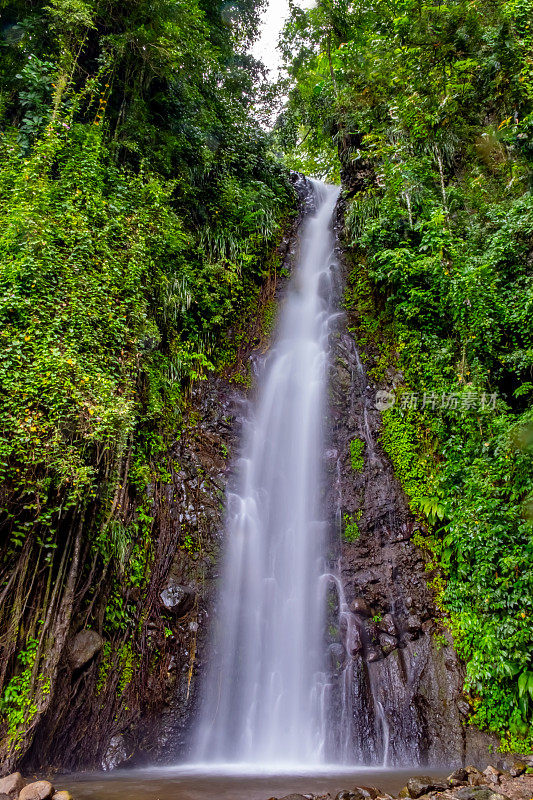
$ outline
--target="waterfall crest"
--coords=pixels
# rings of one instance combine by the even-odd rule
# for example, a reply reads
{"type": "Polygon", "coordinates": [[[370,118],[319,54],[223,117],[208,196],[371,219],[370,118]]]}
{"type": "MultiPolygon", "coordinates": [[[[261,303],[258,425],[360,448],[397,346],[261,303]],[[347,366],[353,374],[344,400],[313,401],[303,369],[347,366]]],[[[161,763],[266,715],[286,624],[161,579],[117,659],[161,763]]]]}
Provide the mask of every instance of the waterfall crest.
{"type": "Polygon", "coordinates": [[[196,740],[196,760],[202,762],[247,763],[265,765],[316,765],[324,762],[329,692],[324,663],[325,594],[319,577],[324,571],[326,528],[322,504],[323,423],[327,377],[328,324],[330,315],[327,298],[334,242],[330,224],[339,189],[313,181],[316,209],[303,225],[299,258],[281,313],[275,344],[268,356],[259,380],[258,396],[245,430],[236,491],[228,495],[225,549],[209,669],[203,690],[196,740]]]}

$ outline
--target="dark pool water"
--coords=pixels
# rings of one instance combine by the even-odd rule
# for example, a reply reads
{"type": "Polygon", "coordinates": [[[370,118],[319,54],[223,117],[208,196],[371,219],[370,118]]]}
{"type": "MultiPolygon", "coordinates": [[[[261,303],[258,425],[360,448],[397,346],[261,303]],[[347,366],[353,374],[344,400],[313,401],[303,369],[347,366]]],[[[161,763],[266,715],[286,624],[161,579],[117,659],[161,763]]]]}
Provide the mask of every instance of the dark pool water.
{"type": "MultiPolygon", "coordinates": [[[[405,784],[408,777],[418,774],[428,774],[427,771],[406,770],[362,769],[322,771],[318,773],[290,772],[279,774],[256,773],[234,774],[226,770],[221,771],[180,768],[172,769],[163,768],[146,770],[120,770],[107,774],[65,776],[60,783],[69,788],[76,800],[148,800],[267,800],[273,797],[282,797],[290,793],[317,794],[329,792],[334,796],[338,791],[364,785],[374,786],[395,795],[405,784]]],[[[449,771],[439,771],[431,770],[429,774],[440,778],[449,771]]]]}

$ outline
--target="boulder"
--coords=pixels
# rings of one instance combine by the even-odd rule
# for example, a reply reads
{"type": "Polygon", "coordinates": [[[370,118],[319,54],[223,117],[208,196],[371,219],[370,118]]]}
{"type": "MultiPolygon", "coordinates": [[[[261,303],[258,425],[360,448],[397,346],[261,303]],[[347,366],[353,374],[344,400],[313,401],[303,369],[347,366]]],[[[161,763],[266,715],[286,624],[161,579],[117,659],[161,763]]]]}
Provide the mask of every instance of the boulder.
{"type": "Polygon", "coordinates": [[[10,795],[12,796],[2,793],[0,795],[0,800],[13,800],[13,795],[10,795]]]}
{"type": "Polygon", "coordinates": [[[382,633],[379,637],[380,646],[384,654],[387,655],[394,650],[397,646],[397,641],[395,637],[386,633],[382,633]]]}
{"type": "Polygon", "coordinates": [[[421,796],[433,791],[443,791],[448,788],[448,784],[434,779],[428,776],[420,776],[411,778],[407,782],[407,790],[410,798],[420,798],[421,796]]]}
{"type": "Polygon", "coordinates": [[[353,790],[344,790],[339,792],[334,800],[365,800],[365,797],[357,788],[353,790]]]}
{"type": "Polygon", "coordinates": [[[72,796],[69,791],[63,790],[62,790],[57,792],[53,795],[52,800],[73,800],[72,796]]]}
{"type": "Polygon", "coordinates": [[[0,780],[0,795],[4,794],[11,797],[16,797],[20,791],[24,786],[24,781],[20,772],[15,772],[1,779],[0,780]]]}
{"type": "Polygon", "coordinates": [[[518,777],[525,773],[528,766],[524,761],[515,761],[511,767],[510,767],[509,771],[512,777],[518,777]]]}
{"type": "Polygon", "coordinates": [[[481,786],[486,784],[487,780],[486,776],[479,770],[475,766],[470,765],[465,768],[468,775],[468,784],[472,786],[481,786]]]}
{"type": "Polygon", "coordinates": [[[182,617],[192,609],[195,602],[196,594],[193,588],[178,583],[175,579],[171,578],[168,582],[165,588],[160,594],[160,600],[165,609],[178,617],[182,617]]]}
{"type": "Polygon", "coordinates": [[[454,787],[462,785],[468,782],[468,774],[467,770],[461,767],[455,770],[448,776],[447,781],[450,786],[454,787]]]}
{"type": "Polygon", "coordinates": [[[466,786],[459,789],[458,790],[455,795],[458,800],[510,800],[507,797],[495,791],[488,786],[466,786]]]}
{"type": "Polygon", "coordinates": [[[410,614],[407,618],[406,623],[406,629],[411,633],[418,633],[421,629],[422,623],[420,617],[414,614],[410,614]]]}
{"type": "Polygon", "coordinates": [[[356,793],[360,793],[364,798],[369,798],[369,800],[376,800],[376,798],[381,797],[381,792],[378,788],[371,786],[359,786],[352,790],[356,793]]]}
{"type": "Polygon", "coordinates": [[[370,648],[367,653],[366,660],[369,662],[375,662],[381,660],[383,656],[382,650],[375,648],[370,648]]]}
{"type": "Polygon", "coordinates": [[[500,771],[493,766],[489,765],[483,772],[483,774],[486,778],[489,783],[495,784],[499,784],[500,780],[500,771]]]}
{"type": "Polygon", "coordinates": [[[48,781],[43,780],[31,783],[24,787],[20,792],[18,800],[47,800],[53,796],[54,792],[54,786],[48,781]]]}
{"type": "Polygon", "coordinates": [[[396,626],[392,614],[386,613],[378,624],[378,627],[387,634],[391,636],[396,636],[396,626]]]}
{"type": "Polygon", "coordinates": [[[368,617],[372,614],[369,604],[362,598],[355,598],[351,605],[352,612],[358,614],[362,616],[368,617]]]}
{"type": "Polygon", "coordinates": [[[104,643],[102,638],[96,631],[89,629],[81,631],[75,635],[70,644],[68,650],[68,660],[73,670],[80,669],[90,662],[101,649],[104,643]]]}

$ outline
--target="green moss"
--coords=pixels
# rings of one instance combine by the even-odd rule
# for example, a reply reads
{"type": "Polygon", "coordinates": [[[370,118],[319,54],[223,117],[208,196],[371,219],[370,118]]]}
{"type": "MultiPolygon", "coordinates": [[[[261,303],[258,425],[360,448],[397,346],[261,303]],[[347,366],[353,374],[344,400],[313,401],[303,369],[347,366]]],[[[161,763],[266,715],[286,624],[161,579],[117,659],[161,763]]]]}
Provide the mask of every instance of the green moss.
{"type": "Polygon", "coordinates": [[[359,539],[361,533],[357,522],[361,519],[362,511],[360,508],[354,515],[345,514],[343,520],[344,523],[343,536],[346,542],[353,543],[359,539]]]}
{"type": "Polygon", "coordinates": [[[363,470],[364,466],[364,455],[365,445],[364,441],[358,438],[354,438],[350,443],[350,461],[353,471],[359,472],[363,470]]]}
{"type": "Polygon", "coordinates": [[[270,338],[274,330],[277,316],[278,307],[277,303],[274,299],[270,299],[263,305],[263,333],[265,337],[270,338]]]}

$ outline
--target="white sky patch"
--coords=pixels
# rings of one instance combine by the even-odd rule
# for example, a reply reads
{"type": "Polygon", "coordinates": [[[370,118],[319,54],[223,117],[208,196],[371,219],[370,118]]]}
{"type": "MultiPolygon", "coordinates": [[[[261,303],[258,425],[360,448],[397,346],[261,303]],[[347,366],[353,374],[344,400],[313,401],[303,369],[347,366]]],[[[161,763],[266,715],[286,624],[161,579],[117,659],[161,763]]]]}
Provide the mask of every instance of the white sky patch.
{"type": "MultiPolygon", "coordinates": [[[[278,39],[284,24],[289,14],[289,5],[288,0],[269,0],[268,6],[262,16],[260,36],[252,49],[252,55],[263,62],[270,72],[269,76],[272,81],[277,78],[281,63],[280,53],[277,49],[278,39]]],[[[304,9],[313,7],[315,0],[299,0],[297,4],[304,9]]]]}

